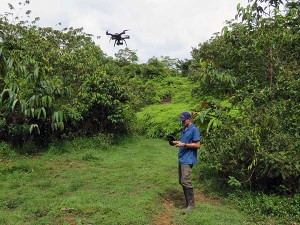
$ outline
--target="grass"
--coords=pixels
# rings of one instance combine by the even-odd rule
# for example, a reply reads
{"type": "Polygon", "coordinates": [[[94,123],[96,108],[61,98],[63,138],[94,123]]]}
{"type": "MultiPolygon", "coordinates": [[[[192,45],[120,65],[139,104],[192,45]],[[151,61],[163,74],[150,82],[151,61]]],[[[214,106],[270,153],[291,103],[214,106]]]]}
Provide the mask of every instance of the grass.
{"type": "MultiPolygon", "coordinates": [[[[171,220],[175,224],[200,224],[204,225],[229,224],[251,224],[251,218],[228,205],[208,200],[198,201],[196,209],[188,215],[182,215],[181,211],[178,206],[183,200],[182,190],[177,181],[177,149],[168,145],[166,141],[157,139],[148,139],[141,137],[135,137],[127,140],[117,146],[101,147],[102,145],[95,145],[94,141],[83,139],[70,142],[66,145],[53,147],[46,153],[30,157],[20,156],[1,160],[0,177],[0,224],[18,225],[35,224],[144,224],[170,224],[171,220]]],[[[195,172],[194,180],[197,176],[197,172],[195,172]]]]}

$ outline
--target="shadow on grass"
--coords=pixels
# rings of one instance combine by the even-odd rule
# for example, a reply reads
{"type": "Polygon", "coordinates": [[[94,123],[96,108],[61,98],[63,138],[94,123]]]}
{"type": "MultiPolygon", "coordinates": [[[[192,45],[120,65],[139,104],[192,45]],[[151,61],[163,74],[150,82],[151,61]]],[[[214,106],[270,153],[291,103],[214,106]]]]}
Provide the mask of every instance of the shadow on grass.
{"type": "Polygon", "coordinates": [[[161,194],[161,197],[166,201],[171,202],[173,203],[175,207],[177,207],[181,206],[185,204],[185,200],[184,196],[183,191],[177,190],[179,189],[171,188],[167,188],[164,193],[161,194]]]}

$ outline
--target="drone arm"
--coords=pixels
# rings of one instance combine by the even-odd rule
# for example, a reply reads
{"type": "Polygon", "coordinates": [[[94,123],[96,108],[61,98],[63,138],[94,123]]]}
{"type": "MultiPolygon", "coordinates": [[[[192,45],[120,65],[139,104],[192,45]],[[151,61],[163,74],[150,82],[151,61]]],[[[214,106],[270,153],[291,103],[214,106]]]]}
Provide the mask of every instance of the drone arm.
{"type": "Polygon", "coordinates": [[[123,30],[120,34],[120,35],[125,34],[126,31],[129,31],[127,30],[123,30]]]}

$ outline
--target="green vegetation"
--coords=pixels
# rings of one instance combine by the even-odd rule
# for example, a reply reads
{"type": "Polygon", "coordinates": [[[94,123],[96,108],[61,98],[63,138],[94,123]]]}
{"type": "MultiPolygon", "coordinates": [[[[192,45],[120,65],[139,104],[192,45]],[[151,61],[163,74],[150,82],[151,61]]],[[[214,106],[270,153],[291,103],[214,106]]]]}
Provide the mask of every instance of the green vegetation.
{"type": "Polygon", "coordinates": [[[300,104],[300,66],[299,1],[261,0],[249,0],[249,5],[245,7],[237,6],[237,20],[228,21],[222,31],[192,50],[190,60],[179,60],[168,57],[150,58],[147,63],[139,64],[136,52],[126,48],[120,50],[114,58],[106,56],[92,40],[92,35],[84,33],[83,28],[68,28],[60,30],[35,26],[39,18],[28,21],[20,21],[14,17],[14,6],[10,4],[11,12],[0,15],[0,141],[1,187],[7,195],[1,194],[0,223],[17,222],[28,225],[33,219],[37,223],[96,223],[147,224],[159,217],[165,201],[178,193],[177,187],[174,149],[167,148],[163,140],[168,134],[178,135],[180,127],[176,119],[181,111],[193,112],[194,123],[201,129],[202,146],[199,152],[197,187],[209,195],[217,196],[221,203],[226,200],[226,206],[202,203],[189,217],[182,217],[177,207],[164,209],[176,224],[243,224],[247,223],[282,224],[299,223],[300,159],[300,104]],[[238,214],[237,207],[255,218],[250,220],[238,214]],[[145,137],[121,142],[136,133],[145,137]],[[166,176],[175,182],[167,183],[166,176]],[[228,204],[236,206],[233,210],[228,204]]]}
{"type": "Polygon", "coordinates": [[[77,139],[66,143],[62,146],[57,144],[41,155],[29,157],[17,157],[2,162],[0,178],[1,191],[0,198],[0,224],[117,224],[153,224],[162,214],[166,213],[163,204],[166,200],[175,205],[168,211],[175,224],[190,224],[200,220],[202,224],[250,224],[251,220],[228,205],[214,204],[207,201],[199,202],[197,209],[188,216],[183,216],[178,206],[184,202],[180,187],[177,182],[177,149],[168,145],[166,141],[158,139],[148,139],[140,137],[131,138],[116,145],[110,145],[107,149],[103,142],[109,143],[99,137],[99,146],[94,145],[98,139],[77,139]]]}
{"type": "Polygon", "coordinates": [[[196,210],[187,215],[182,215],[179,207],[184,201],[183,193],[177,179],[177,149],[168,145],[167,141],[136,136],[120,141],[117,145],[113,145],[113,140],[100,135],[92,138],[78,138],[68,142],[53,144],[46,153],[26,157],[13,155],[1,162],[0,175],[0,185],[1,189],[0,200],[3,204],[0,205],[0,224],[128,224],[154,224],[159,220],[166,220],[171,221],[175,224],[239,224],[290,224],[294,222],[299,222],[299,197],[291,198],[270,196],[245,192],[233,192],[228,189],[226,197],[206,190],[210,185],[205,184],[197,166],[193,175],[197,204],[196,210]],[[202,194],[202,190],[206,191],[207,195],[202,194]],[[248,213],[241,212],[242,209],[248,213]]]}
{"type": "Polygon", "coordinates": [[[206,124],[211,124],[215,128],[208,131],[205,140],[207,152],[203,160],[207,162],[207,170],[214,170],[219,177],[233,185],[249,187],[265,191],[289,194],[298,193],[300,186],[300,155],[299,128],[300,120],[298,115],[300,111],[299,102],[300,75],[299,70],[299,33],[295,32],[292,24],[299,20],[299,4],[289,5],[282,13],[276,8],[270,7],[270,17],[256,17],[256,5],[246,8],[238,7],[238,11],[244,20],[240,22],[228,22],[228,26],[224,28],[222,34],[217,35],[207,42],[202,44],[193,51],[192,74],[199,86],[198,90],[205,95],[204,103],[197,110],[202,117],[198,117],[199,122],[206,120],[206,124]],[[226,100],[228,104],[222,104],[226,100]]]}

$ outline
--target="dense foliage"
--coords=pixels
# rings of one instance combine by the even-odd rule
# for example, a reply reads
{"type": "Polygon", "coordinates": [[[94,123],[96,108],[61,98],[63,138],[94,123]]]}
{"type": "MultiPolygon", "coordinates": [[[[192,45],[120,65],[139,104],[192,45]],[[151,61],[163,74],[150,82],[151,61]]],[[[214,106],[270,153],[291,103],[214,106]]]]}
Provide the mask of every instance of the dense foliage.
{"type": "Polygon", "coordinates": [[[277,7],[273,8],[272,14],[267,17],[256,17],[257,11],[250,7],[244,8],[238,5],[238,13],[244,19],[240,22],[229,21],[222,33],[217,35],[193,50],[192,68],[190,75],[199,85],[197,94],[204,96],[203,102],[197,110],[199,114],[197,120],[200,125],[206,124],[205,137],[205,142],[207,154],[201,159],[207,163],[209,169],[220,175],[232,185],[244,185],[259,188],[264,190],[291,193],[298,192],[300,187],[300,138],[300,120],[299,116],[300,110],[300,65],[300,49],[299,16],[300,8],[299,4],[295,4],[281,13],[277,7]]]}
{"type": "MultiPolygon", "coordinates": [[[[37,26],[38,17],[32,21],[22,20],[14,14],[15,9],[13,5],[9,4],[11,12],[0,16],[0,70],[1,74],[0,87],[0,102],[1,106],[0,115],[0,139],[13,143],[20,148],[29,143],[46,145],[53,139],[76,134],[87,135],[93,135],[100,132],[122,134],[132,131],[136,111],[145,106],[170,100],[172,93],[173,77],[180,76],[176,67],[176,60],[165,56],[160,59],[153,57],[145,64],[138,64],[138,58],[135,52],[127,48],[119,50],[115,59],[108,57],[102,52],[101,48],[94,43],[92,35],[83,32],[83,28],[65,28],[61,30],[56,30],[48,27],[44,28],[37,26]]],[[[30,11],[26,11],[26,18],[30,18],[30,11]]],[[[25,7],[30,1],[25,1],[21,7],[25,7]]]]}
{"type": "MultiPolygon", "coordinates": [[[[2,29],[1,38],[1,61],[2,65],[1,76],[1,113],[2,121],[7,120],[2,125],[3,134],[2,138],[10,140],[14,137],[24,140],[14,141],[20,145],[29,138],[38,139],[45,136],[49,136],[53,130],[60,130],[64,132],[71,128],[77,129],[80,123],[88,124],[87,117],[93,124],[105,130],[113,129],[106,124],[121,125],[124,120],[126,107],[121,107],[128,102],[128,97],[118,77],[108,78],[106,65],[108,60],[104,56],[100,48],[95,45],[90,36],[82,32],[82,29],[75,29],[71,28],[63,31],[54,30],[50,28],[41,28],[34,26],[26,26],[19,23],[14,25],[7,22],[2,17],[1,24],[2,29]],[[100,82],[101,86],[94,87],[100,82]],[[71,125],[65,128],[66,124],[71,125]]],[[[89,127],[85,130],[93,133],[96,127],[89,127]]]]}

